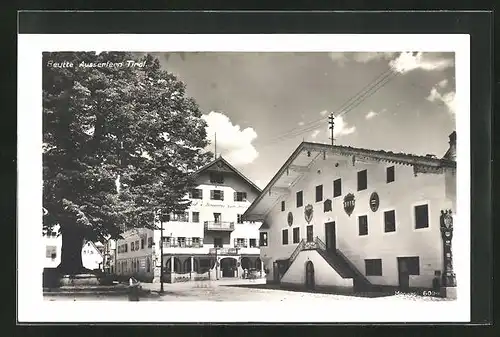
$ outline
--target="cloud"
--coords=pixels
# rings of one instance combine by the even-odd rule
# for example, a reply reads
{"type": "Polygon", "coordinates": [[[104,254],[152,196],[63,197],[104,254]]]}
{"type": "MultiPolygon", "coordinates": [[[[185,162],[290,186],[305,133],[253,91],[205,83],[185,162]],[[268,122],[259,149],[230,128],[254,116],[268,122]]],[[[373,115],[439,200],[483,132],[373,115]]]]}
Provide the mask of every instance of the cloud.
{"type": "Polygon", "coordinates": [[[365,116],[366,119],[371,119],[378,115],[379,114],[373,111],[369,111],[365,116]]]}
{"type": "Polygon", "coordinates": [[[299,127],[300,126],[304,126],[302,125],[306,124],[302,121],[298,122],[299,127]]]}
{"type": "Polygon", "coordinates": [[[232,164],[237,165],[247,164],[252,162],[260,155],[252,143],[257,138],[257,134],[253,128],[249,127],[241,129],[239,125],[235,125],[231,122],[230,118],[222,113],[213,111],[201,117],[207,122],[207,135],[212,142],[209,146],[210,151],[214,151],[215,146],[214,141],[214,134],[217,133],[217,153],[220,154],[232,164]]]}
{"type": "Polygon", "coordinates": [[[437,88],[438,85],[432,88],[430,93],[428,97],[426,99],[431,102],[436,102],[440,104],[444,104],[452,115],[456,115],[456,110],[455,93],[456,92],[452,91],[445,93],[444,94],[439,92],[437,88]]]}
{"type": "Polygon", "coordinates": [[[312,138],[314,139],[319,135],[320,131],[321,130],[314,130],[311,135],[312,138]]]}
{"type": "Polygon", "coordinates": [[[383,59],[389,60],[393,58],[393,56],[397,53],[391,52],[359,52],[357,53],[353,53],[352,55],[352,59],[357,62],[362,63],[366,63],[372,61],[377,61],[383,59]]]}
{"type": "Polygon", "coordinates": [[[327,113],[328,115],[328,111],[326,110],[324,110],[320,112],[321,117],[322,116],[326,116],[327,113]]]}
{"type": "Polygon", "coordinates": [[[448,82],[448,80],[446,79],[444,79],[438,83],[438,86],[442,88],[445,88],[447,86],[448,82]]]}
{"type": "MultiPolygon", "coordinates": [[[[349,126],[344,119],[343,116],[337,116],[339,117],[335,117],[334,132],[334,138],[338,138],[342,136],[351,134],[355,132],[357,127],[353,126],[349,126]]],[[[331,132],[329,128],[327,128],[327,134],[329,138],[330,136],[330,132],[331,132]]]]}
{"type": "Polygon", "coordinates": [[[330,60],[331,59],[338,64],[340,66],[345,66],[343,65],[349,61],[349,60],[345,54],[346,53],[340,52],[333,52],[329,53],[330,60]]]}
{"type": "Polygon", "coordinates": [[[448,68],[454,66],[454,60],[450,58],[445,58],[440,56],[436,56],[432,54],[420,52],[415,53],[413,52],[402,52],[398,57],[394,59],[389,62],[389,66],[396,72],[401,73],[406,73],[418,69],[428,71],[443,70],[448,68]]]}

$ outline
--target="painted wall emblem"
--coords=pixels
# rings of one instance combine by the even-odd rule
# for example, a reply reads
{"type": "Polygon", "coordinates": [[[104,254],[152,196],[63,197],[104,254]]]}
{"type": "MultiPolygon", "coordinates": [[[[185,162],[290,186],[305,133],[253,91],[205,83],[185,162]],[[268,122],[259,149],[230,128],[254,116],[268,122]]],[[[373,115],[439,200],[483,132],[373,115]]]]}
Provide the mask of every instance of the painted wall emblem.
{"type": "Polygon", "coordinates": [[[353,194],[351,192],[344,197],[343,206],[344,204],[344,209],[348,216],[350,216],[354,210],[355,206],[355,198],[353,194]]]}
{"type": "Polygon", "coordinates": [[[288,225],[291,226],[293,225],[293,216],[292,212],[289,212],[287,218],[288,225]]]}
{"type": "Polygon", "coordinates": [[[376,212],[378,210],[380,201],[379,198],[378,194],[377,192],[373,192],[370,197],[369,204],[370,202],[370,209],[374,212],[376,212]]]}
{"type": "Polygon", "coordinates": [[[310,204],[309,204],[305,207],[304,211],[305,219],[308,222],[306,223],[310,223],[313,217],[313,206],[310,204]]]}

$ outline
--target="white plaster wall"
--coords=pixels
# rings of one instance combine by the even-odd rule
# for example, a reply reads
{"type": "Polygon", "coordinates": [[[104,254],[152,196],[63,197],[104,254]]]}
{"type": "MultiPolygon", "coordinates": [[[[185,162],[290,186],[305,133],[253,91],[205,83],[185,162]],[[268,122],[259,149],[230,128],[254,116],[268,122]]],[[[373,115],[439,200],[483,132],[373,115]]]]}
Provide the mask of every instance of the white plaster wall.
{"type": "Polygon", "coordinates": [[[99,265],[103,263],[103,257],[97,249],[92,244],[88,243],[87,243],[83,246],[82,251],[82,262],[84,267],[91,270],[98,269],[102,269],[102,266],[99,265]]]}
{"type": "Polygon", "coordinates": [[[311,260],[314,266],[315,285],[320,286],[353,287],[353,278],[342,278],[324,259],[317,251],[313,250],[301,251],[293,263],[282,278],[281,281],[284,283],[301,284],[305,284],[306,266],[307,261],[311,260]]]}
{"type": "Polygon", "coordinates": [[[305,238],[307,224],[304,217],[304,207],[310,203],[314,208],[313,224],[314,237],[318,236],[325,242],[325,222],[336,221],[337,247],[356,265],[360,272],[365,273],[364,259],[382,258],[383,276],[368,276],[371,282],[382,285],[398,285],[397,256],[420,256],[420,276],[411,276],[410,286],[431,286],[435,270],[442,270],[442,241],[439,226],[439,218],[441,209],[450,208],[455,212],[455,200],[453,175],[448,174],[445,182],[445,174],[427,174],[419,173],[415,177],[412,166],[395,165],[395,182],[386,183],[386,168],[393,164],[356,162],[354,167],[351,160],[344,157],[330,157],[325,160],[319,159],[304,179],[291,189],[291,193],[284,197],[286,208],[284,212],[281,211],[281,199],[276,203],[266,219],[271,228],[268,232],[269,247],[261,247],[261,254],[270,272],[268,276],[272,280],[272,261],[289,257],[297,245],[292,243],[292,228],[300,227],[300,237],[305,238]],[[415,230],[414,217],[414,205],[425,203],[429,204],[429,228],[415,230]],[[396,232],[384,233],[384,211],[393,209],[396,214],[396,232]],[[348,217],[343,208],[343,198],[348,193],[353,193],[356,200],[355,208],[352,215],[348,217]],[[357,172],[367,168],[368,189],[357,192],[357,172]],[[368,215],[368,236],[358,236],[358,219],[360,215],[368,215]],[[369,198],[372,192],[378,192],[380,200],[380,207],[375,213],[369,209],[369,198]],[[333,199],[333,181],[338,178],[342,178],[342,195],[333,199]],[[315,202],[315,186],[323,184],[323,201],[315,202]],[[296,208],[296,192],[303,190],[304,206],[296,208]],[[323,213],[323,202],[327,198],[333,200],[331,212],[323,213]],[[282,231],[286,227],[289,231],[289,245],[282,245],[282,231]],[[287,215],[291,210],[295,221],[290,228],[287,223],[287,215]]]}

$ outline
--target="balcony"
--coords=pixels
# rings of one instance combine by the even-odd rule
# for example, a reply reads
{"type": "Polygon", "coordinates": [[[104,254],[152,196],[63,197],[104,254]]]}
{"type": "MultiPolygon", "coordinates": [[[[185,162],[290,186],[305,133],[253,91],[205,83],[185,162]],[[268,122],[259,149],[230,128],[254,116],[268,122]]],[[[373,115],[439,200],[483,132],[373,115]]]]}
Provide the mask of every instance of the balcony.
{"type": "Polygon", "coordinates": [[[234,222],[227,222],[221,221],[217,222],[213,221],[205,221],[204,224],[204,229],[207,231],[233,231],[234,229],[234,222]]]}

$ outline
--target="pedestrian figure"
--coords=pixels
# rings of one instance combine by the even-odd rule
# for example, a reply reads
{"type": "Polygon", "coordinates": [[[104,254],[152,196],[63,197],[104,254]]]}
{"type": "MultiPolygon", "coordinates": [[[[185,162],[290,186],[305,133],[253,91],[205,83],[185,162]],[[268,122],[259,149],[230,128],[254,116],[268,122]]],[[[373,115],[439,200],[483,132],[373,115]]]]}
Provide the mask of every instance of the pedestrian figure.
{"type": "Polygon", "coordinates": [[[129,280],[129,290],[128,295],[129,297],[129,301],[139,301],[140,282],[132,276],[129,280]]]}

